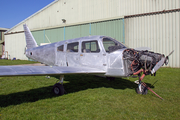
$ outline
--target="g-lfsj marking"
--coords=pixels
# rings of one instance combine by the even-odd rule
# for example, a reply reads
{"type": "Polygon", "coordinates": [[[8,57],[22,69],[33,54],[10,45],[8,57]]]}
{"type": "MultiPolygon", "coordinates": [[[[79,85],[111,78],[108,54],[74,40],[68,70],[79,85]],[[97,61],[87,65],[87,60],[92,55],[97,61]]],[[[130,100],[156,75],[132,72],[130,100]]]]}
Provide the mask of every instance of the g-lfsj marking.
{"type": "Polygon", "coordinates": [[[60,81],[54,85],[53,90],[56,95],[63,95],[64,93],[63,83],[64,75],[69,74],[94,74],[104,76],[112,79],[115,77],[131,77],[129,76],[135,77],[135,76],[139,77],[139,80],[135,81],[138,84],[137,91],[138,94],[147,94],[147,88],[156,94],[156,93],[149,88],[146,84],[142,82],[143,78],[147,75],[156,75],[156,71],[165,64],[167,65],[169,60],[167,55],[166,57],[162,54],[150,52],[148,48],[141,47],[143,48],[132,49],[127,47],[123,44],[112,38],[105,36],[91,36],[72,39],[41,46],[38,46],[31,32],[25,23],[23,26],[26,40],[26,48],[27,46],[26,55],[27,57],[36,61],[46,64],[48,66],[0,66],[0,77],[7,76],[14,76],[49,75],[60,75],[60,81]]]}

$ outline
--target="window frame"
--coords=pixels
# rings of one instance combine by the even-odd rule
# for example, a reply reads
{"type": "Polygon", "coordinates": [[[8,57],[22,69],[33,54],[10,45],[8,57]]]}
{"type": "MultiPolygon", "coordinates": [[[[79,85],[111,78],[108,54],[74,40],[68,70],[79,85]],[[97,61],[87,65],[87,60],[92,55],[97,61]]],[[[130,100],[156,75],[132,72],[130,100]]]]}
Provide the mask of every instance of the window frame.
{"type": "Polygon", "coordinates": [[[59,46],[57,48],[58,53],[59,52],[64,52],[64,44],[59,46]],[[62,46],[63,47],[62,50],[58,49],[62,46]]]}
{"type": "Polygon", "coordinates": [[[66,52],[74,53],[78,53],[79,51],[79,42],[72,42],[67,44],[66,52]],[[77,49],[74,49],[74,47],[77,47],[77,49]],[[72,45],[72,46],[69,45],[73,44],[72,45]],[[76,45],[73,45],[74,44],[76,45]],[[68,47],[69,47],[69,48],[68,49],[68,47]]]}
{"type": "Polygon", "coordinates": [[[86,41],[82,41],[81,44],[81,52],[84,53],[100,53],[100,46],[98,40],[90,40],[86,41]],[[97,45],[95,47],[96,50],[95,51],[91,50],[94,48],[92,46],[94,45],[91,43],[96,42],[93,44],[97,45]],[[89,42],[89,47],[91,48],[88,49],[86,48],[86,44],[88,44],[89,42]]]}

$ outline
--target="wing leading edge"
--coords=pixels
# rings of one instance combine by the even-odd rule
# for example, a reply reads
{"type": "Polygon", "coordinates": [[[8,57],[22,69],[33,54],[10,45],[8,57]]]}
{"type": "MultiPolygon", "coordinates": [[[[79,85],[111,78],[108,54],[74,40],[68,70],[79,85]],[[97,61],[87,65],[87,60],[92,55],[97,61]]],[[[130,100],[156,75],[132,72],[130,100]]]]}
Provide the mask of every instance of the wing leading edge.
{"type": "Polygon", "coordinates": [[[88,68],[84,67],[80,68],[74,67],[67,67],[51,66],[0,66],[0,77],[7,76],[32,76],[36,75],[40,76],[47,75],[57,75],[64,74],[62,75],[69,74],[104,74],[105,72],[105,71],[94,68],[88,68]]]}

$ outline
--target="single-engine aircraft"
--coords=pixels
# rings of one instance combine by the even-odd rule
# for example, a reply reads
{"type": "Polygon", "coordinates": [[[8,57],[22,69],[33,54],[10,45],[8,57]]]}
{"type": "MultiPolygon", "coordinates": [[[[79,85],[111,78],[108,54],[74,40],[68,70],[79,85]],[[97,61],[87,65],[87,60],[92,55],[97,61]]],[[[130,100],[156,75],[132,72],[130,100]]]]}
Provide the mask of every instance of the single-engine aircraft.
{"type": "Polygon", "coordinates": [[[147,75],[156,75],[156,71],[163,65],[168,63],[168,56],[172,54],[173,50],[166,58],[165,55],[148,51],[148,48],[140,48],[134,49],[126,47],[125,45],[119,42],[112,38],[104,36],[90,36],[72,39],[58,42],[41,46],[38,46],[31,32],[26,24],[23,24],[26,42],[26,56],[31,59],[38,61],[47,65],[48,66],[0,66],[0,77],[5,76],[23,76],[46,75],[60,75],[60,81],[53,86],[53,92],[57,95],[63,95],[65,91],[63,85],[64,75],[69,74],[87,74],[100,75],[112,79],[115,77],[131,77],[138,76],[140,80],[135,81],[138,85],[136,90],[138,94],[147,94],[147,89],[151,90],[155,94],[162,99],[162,98],[153,91],[143,82],[142,83],[143,78],[147,75]]]}

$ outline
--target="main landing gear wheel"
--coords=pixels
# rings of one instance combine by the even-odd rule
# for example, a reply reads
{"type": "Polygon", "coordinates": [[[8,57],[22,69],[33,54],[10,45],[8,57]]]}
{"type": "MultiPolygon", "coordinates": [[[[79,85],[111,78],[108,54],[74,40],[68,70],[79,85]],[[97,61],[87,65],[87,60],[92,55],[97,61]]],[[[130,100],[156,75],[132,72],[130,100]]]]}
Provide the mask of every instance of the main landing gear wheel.
{"type": "Polygon", "coordinates": [[[56,95],[64,95],[64,90],[65,92],[63,85],[59,83],[56,83],[53,87],[53,93],[56,95]]]}
{"type": "Polygon", "coordinates": [[[137,95],[138,94],[146,95],[148,93],[148,89],[144,86],[141,84],[140,87],[136,88],[137,95]],[[140,91],[140,89],[141,89],[141,90],[140,91]]]}

